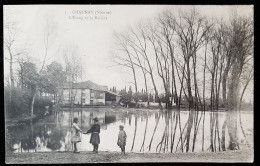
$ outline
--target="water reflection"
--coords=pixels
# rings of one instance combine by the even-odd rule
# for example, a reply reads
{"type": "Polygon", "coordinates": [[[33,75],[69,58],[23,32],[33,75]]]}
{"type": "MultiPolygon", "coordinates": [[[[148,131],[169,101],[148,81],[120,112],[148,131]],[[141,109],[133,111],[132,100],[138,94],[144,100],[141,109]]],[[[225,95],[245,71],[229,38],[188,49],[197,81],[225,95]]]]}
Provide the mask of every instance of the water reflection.
{"type": "MultiPolygon", "coordinates": [[[[118,126],[123,124],[127,135],[126,151],[141,152],[157,152],[161,153],[174,152],[183,152],[185,148],[185,137],[189,112],[187,111],[175,111],[155,110],[145,111],[141,110],[129,111],[117,109],[83,108],[85,109],[75,109],[72,111],[68,109],[64,109],[40,120],[32,125],[21,125],[13,127],[9,127],[8,130],[11,138],[12,150],[17,153],[26,152],[66,151],[72,151],[72,145],[70,141],[71,135],[71,126],[73,117],[78,117],[79,121],[78,124],[83,131],[87,131],[93,123],[93,118],[98,116],[101,127],[101,131],[100,136],[101,140],[100,145],[100,151],[120,151],[116,143],[119,130],[118,126]]],[[[196,140],[190,142],[190,149],[194,149],[195,152],[201,151],[204,146],[206,150],[210,145],[210,112],[205,114],[204,134],[202,124],[197,125],[191,129],[190,140],[196,137],[196,140]],[[205,137],[204,143],[202,144],[203,137],[205,137]]],[[[80,151],[91,151],[93,146],[89,143],[90,135],[81,135],[82,141],[78,146],[80,151]]],[[[253,126],[253,114],[245,114],[242,118],[245,125],[244,127],[248,135],[249,135],[253,126]]],[[[218,112],[219,124],[222,124],[224,119],[225,113],[218,112]]],[[[241,142],[245,142],[242,135],[237,138],[241,138],[241,142]]]]}

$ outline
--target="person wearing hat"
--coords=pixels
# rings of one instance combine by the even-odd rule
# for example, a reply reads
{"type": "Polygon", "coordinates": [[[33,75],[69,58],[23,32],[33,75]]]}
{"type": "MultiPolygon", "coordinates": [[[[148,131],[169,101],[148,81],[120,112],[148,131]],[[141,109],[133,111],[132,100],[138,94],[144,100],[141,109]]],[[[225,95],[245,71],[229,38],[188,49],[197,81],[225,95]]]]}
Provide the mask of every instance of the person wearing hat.
{"type": "Polygon", "coordinates": [[[117,145],[121,148],[121,152],[125,154],[126,139],[127,137],[125,130],[124,132],[124,127],[125,126],[121,125],[119,127],[120,132],[119,130],[117,145]]]}
{"type": "Polygon", "coordinates": [[[94,124],[92,125],[91,129],[88,130],[85,134],[91,133],[90,143],[93,145],[93,151],[94,153],[98,153],[98,146],[100,142],[100,135],[99,137],[100,129],[100,125],[98,123],[98,118],[96,117],[92,120],[94,120],[94,124]]]}

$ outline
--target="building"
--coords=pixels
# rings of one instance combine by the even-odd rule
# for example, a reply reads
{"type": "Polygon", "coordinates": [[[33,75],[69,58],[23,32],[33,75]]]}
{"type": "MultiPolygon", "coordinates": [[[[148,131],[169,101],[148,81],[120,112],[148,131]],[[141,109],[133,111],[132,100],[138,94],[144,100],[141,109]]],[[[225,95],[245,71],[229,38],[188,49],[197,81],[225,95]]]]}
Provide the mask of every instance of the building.
{"type": "Polygon", "coordinates": [[[119,101],[121,97],[115,93],[110,91],[109,91],[107,86],[103,86],[96,84],[89,80],[90,81],[85,81],[83,82],[66,84],[63,89],[63,93],[62,104],[65,105],[69,105],[73,103],[77,105],[83,106],[92,105],[108,105],[115,104],[119,101]]]}

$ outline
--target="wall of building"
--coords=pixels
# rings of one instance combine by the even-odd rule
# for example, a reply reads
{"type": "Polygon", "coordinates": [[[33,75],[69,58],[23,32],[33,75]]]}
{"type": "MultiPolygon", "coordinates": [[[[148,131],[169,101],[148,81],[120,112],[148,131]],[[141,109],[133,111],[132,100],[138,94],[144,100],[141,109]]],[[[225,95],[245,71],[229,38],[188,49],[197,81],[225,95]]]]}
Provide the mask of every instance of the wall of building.
{"type": "Polygon", "coordinates": [[[101,91],[90,90],[90,105],[105,105],[105,92],[101,91]]]}
{"type": "Polygon", "coordinates": [[[90,90],[88,89],[83,89],[82,92],[82,96],[83,102],[82,100],[82,105],[90,105],[90,90]]]}
{"type": "Polygon", "coordinates": [[[64,89],[63,92],[63,104],[67,104],[66,105],[70,104],[70,102],[71,100],[69,99],[75,96],[74,104],[81,104],[81,96],[82,90],[80,89],[71,89],[73,90],[68,89],[64,89]]]}
{"type": "Polygon", "coordinates": [[[62,104],[66,104],[64,105],[70,104],[69,101],[69,91],[71,90],[67,89],[64,89],[63,91],[62,104]]]}
{"type": "Polygon", "coordinates": [[[63,101],[62,103],[66,105],[70,104],[70,97],[76,96],[75,97],[74,104],[85,105],[105,105],[105,92],[101,91],[97,91],[88,89],[73,89],[70,95],[70,89],[64,89],[63,94],[63,101]]]}
{"type": "Polygon", "coordinates": [[[81,96],[82,90],[80,89],[73,89],[72,91],[72,95],[75,96],[74,104],[76,104],[80,105],[81,103],[81,96]]]}

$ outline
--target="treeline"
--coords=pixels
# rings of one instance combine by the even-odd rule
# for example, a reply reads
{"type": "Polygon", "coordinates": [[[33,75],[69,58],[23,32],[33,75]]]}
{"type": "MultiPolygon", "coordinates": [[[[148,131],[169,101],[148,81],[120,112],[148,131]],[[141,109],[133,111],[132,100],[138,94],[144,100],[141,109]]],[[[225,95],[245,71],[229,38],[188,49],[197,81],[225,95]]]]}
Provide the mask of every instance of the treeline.
{"type": "MultiPolygon", "coordinates": [[[[213,18],[208,18],[202,15],[194,8],[188,11],[180,11],[176,13],[168,10],[161,13],[155,18],[148,20],[143,20],[137,25],[129,28],[124,32],[114,34],[115,46],[113,54],[114,63],[128,68],[131,72],[135,95],[134,99],[138,102],[137,93],[140,82],[144,83],[147,92],[149,82],[152,85],[160,106],[162,101],[159,96],[158,85],[155,78],[159,77],[162,85],[163,85],[167,108],[171,108],[173,101],[176,103],[178,110],[181,106],[182,95],[184,96],[188,104],[189,115],[187,123],[184,127],[184,135],[182,144],[189,152],[190,144],[190,136],[193,132],[193,150],[195,145],[196,135],[200,122],[205,120],[206,98],[210,100],[210,110],[218,110],[221,104],[227,113],[225,120],[222,126],[222,138],[220,138],[220,132],[218,121],[218,114],[212,113],[210,122],[211,144],[210,149],[213,151],[226,149],[225,142],[225,132],[227,127],[230,140],[227,148],[234,149],[238,147],[237,134],[237,119],[244,93],[249,83],[253,76],[253,52],[254,42],[253,21],[252,16],[241,16],[234,12],[228,20],[213,18]],[[138,80],[136,75],[142,75],[144,80],[138,80]]],[[[178,121],[178,115],[175,120],[178,121]]],[[[203,133],[204,131],[204,122],[203,124],[203,133]]]]}
{"type": "Polygon", "coordinates": [[[157,100],[155,100],[153,95],[149,93],[148,93],[144,90],[142,88],[141,92],[138,91],[136,95],[132,90],[132,87],[130,86],[127,92],[126,87],[125,88],[120,90],[121,91],[116,91],[118,94],[122,96],[122,99],[120,100],[127,101],[133,101],[148,102],[148,103],[151,102],[157,102],[157,100]]]}
{"type": "Polygon", "coordinates": [[[57,62],[53,62],[44,69],[40,71],[37,71],[36,64],[26,61],[19,61],[19,67],[17,71],[18,75],[12,82],[8,83],[5,87],[5,97],[6,113],[7,117],[18,117],[23,114],[27,115],[34,114],[43,114],[46,109],[45,106],[51,109],[53,105],[59,103],[61,99],[59,93],[61,88],[66,80],[66,74],[61,64],[57,62]]]}
{"type": "MultiPolygon", "coordinates": [[[[147,105],[151,102],[159,103],[159,98],[162,103],[166,103],[167,101],[165,94],[160,93],[156,99],[155,96],[150,93],[148,93],[143,89],[140,90],[142,91],[137,91],[137,94],[135,94],[132,90],[132,89],[130,85],[128,90],[126,90],[126,86],[124,89],[118,90],[117,91],[116,86],[111,87],[109,90],[118,94],[121,95],[122,99],[125,101],[132,101],[145,102],[149,103],[147,105]]],[[[247,111],[251,111],[253,110],[252,106],[253,107],[252,103],[250,101],[249,103],[243,100],[242,102],[241,100],[241,110],[247,111]]],[[[181,100],[180,103],[181,107],[186,108],[188,108],[189,104],[187,100],[186,99],[185,95],[183,95],[180,100],[181,100]]],[[[209,97],[206,97],[205,100],[205,110],[212,110],[211,107],[211,101],[209,97]]],[[[225,108],[224,104],[221,98],[220,97],[218,105],[221,110],[225,108]]],[[[175,106],[176,103],[172,103],[171,107],[172,106],[175,106]]],[[[170,108],[174,108],[176,107],[172,107],[170,108]]]]}

